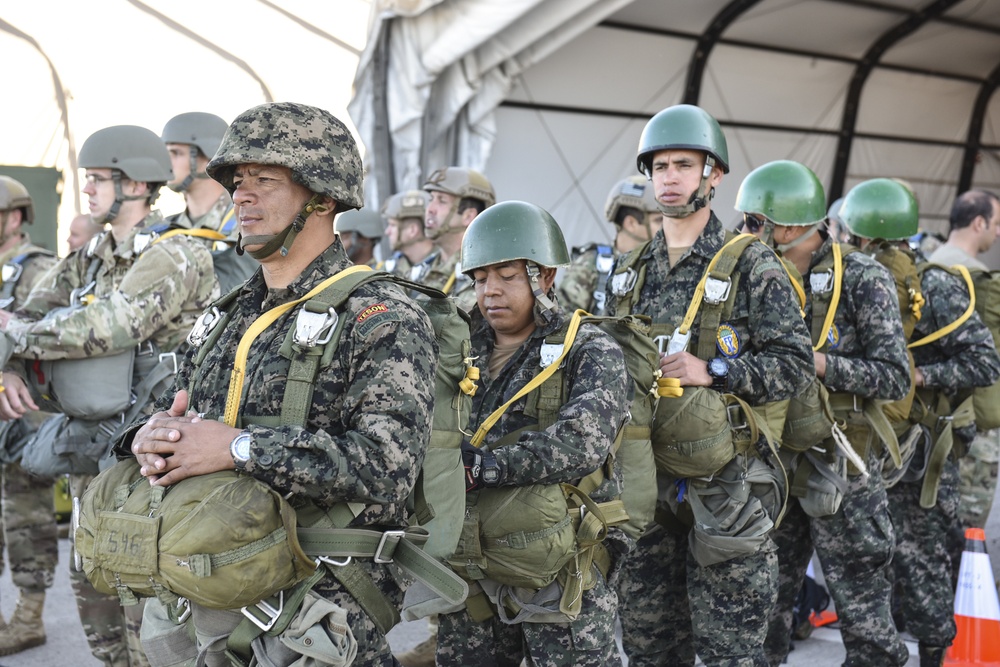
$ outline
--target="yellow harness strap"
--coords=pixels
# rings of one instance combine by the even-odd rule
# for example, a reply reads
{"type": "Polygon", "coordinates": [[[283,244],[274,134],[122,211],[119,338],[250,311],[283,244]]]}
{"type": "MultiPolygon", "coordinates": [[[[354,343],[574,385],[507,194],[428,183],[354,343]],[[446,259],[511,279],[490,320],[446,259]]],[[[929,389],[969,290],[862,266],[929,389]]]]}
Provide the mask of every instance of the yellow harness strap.
{"type": "Polygon", "coordinates": [[[196,229],[184,229],[176,228],[169,230],[158,236],[154,242],[158,242],[174,236],[182,235],[207,239],[215,241],[221,241],[227,238],[225,235],[213,230],[200,228],[196,229]]]}
{"type": "Polygon", "coordinates": [[[830,332],[839,302],[841,292],[843,276],[843,263],[840,245],[837,243],[832,243],[832,250],[834,261],[834,280],[833,291],[819,339],[813,346],[813,351],[819,351],[823,346],[830,332]]]}
{"type": "Polygon", "coordinates": [[[727,248],[749,237],[758,240],[751,234],[739,234],[729,241],[723,247],[711,260],[696,288],[694,295],[679,330],[680,334],[688,334],[703,300],[707,281],[719,260],[724,254],[727,248]]]}
{"type": "Polygon", "coordinates": [[[456,281],[456,275],[454,271],[446,282],[441,291],[445,294],[449,294],[454,285],[456,281]]]}
{"type": "Polygon", "coordinates": [[[799,281],[792,274],[787,263],[783,260],[780,261],[798,298],[800,306],[800,316],[804,318],[805,317],[806,295],[804,290],[799,281]]]}
{"type": "Polygon", "coordinates": [[[932,333],[908,345],[909,349],[925,345],[935,341],[949,334],[970,318],[975,309],[976,299],[974,285],[970,274],[967,268],[962,265],[956,265],[951,268],[957,270],[961,275],[965,281],[970,295],[969,305],[963,314],[951,323],[932,333]]]}
{"type": "Polygon", "coordinates": [[[238,346],[227,394],[224,422],[228,425],[236,427],[246,370],[246,364],[250,346],[259,335],[282,315],[297,305],[314,297],[342,278],[360,271],[372,271],[367,265],[355,265],[341,271],[323,281],[302,297],[287,303],[278,306],[264,313],[253,322],[241,338],[238,346]]]}
{"type": "Polygon", "coordinates": [[[570,350],[575,339],[580,323],[580,319],[589,313],[579,308],[573,314],[564,339],[562,351],[558,357],[516,393],[512,398],[489,415],[479,427],[470,442],[478,448],[489,431],[512,404],[539,386],[555,373],[570,350]]]}

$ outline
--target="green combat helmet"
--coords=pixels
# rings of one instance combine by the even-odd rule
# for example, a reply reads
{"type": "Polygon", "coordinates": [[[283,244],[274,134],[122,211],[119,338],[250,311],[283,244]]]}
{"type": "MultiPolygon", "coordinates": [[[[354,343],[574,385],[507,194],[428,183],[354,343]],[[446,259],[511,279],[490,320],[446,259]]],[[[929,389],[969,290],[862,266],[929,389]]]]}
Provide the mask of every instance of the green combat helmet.
{"type": "MultiPolygon", "coordinates": [[[[8,176],[0,175],[0,214],[16,209],[22,209],[22,222],[30,224],[34,221],[34,212],[33,201],[26,187],[18,181],[8,176]]],[[[6,215],[2,221],[6,224],[6,215]]]]}
{"type": "Polygon", "coordinates": [[[803,164],[788,160],[779,160],[764,164],[750,172],[743,181],[737,194],[735,209],[744,214],[744,222],[751,231],[763,223],[765,231],[763,241],[772,245],[774,225],[809,226],[813,228],[792,242],[778,247],[779,251],[784,251],[802,242],[816,233],[826,218],[826,205],[824,189],[816,175],[803,164]]]}
{"type": "Polygon", "coordinates": [[[121,125],[105,128],[94,133],[85,141],[79,152],[78,167],[83,168],[111,168],[116,200],[103,220],[95,220],[98,224],[110,222],[118,215],[122,201],[146,198],[151,205],[158,196],[160,187],[174,177],[169,156],[164,144],[156,134],[146,128],[130,125],[121,125]],[[128,197],[122,192],[121,181],[123,176],[134,181],[145,182],[150,185],[148,195],[128,197]]]}
{"type": "Polygon", "coordinates": [[[481,173],[472,169],[454,166],[435,170],[427,179],[422,189],[427,192],[439,191],[454,196],[455,200],[448,214],[434,232],[435,237],[442,235],[457,229],[455,225],[460,212],[459,207],[463,199],[473,199],[482,202],[484,208],[488,208],[496,204],[496,197],[494,189],[489,180],[481,173]]]}
{"type": "Polygon", "coordinates": [[[164,127],[161,136],[163,143],[184,144],[190,146],[189,157],[190,170],[187,177],[181,183],[170,186],[173,191],[184,192],[189,188],[194,179],[209,178],[207,172],[199,172],[197,168],[197,160],[199,153],[210,160],[216,153],[229,124],[220,117],[213,114],[202,112],[190,112],[180,114],[170,119],[164,127]]]}
{"type": "Polygon", "coordinates": [[[544,312],[553,309],[554,305],[538,284],[539,267],[561,267],[570,265],[570,257],[562,230],[550,214],[536,205],[521,201],[507,201],[490,207],[476,217],[468,227],[462,242],[462,271],[471,278],[474,270],[494,264],[525,259],[535,298],[544,312]]]}
{"type": "Polygon", "coordinates": [[[890,241],[908,239],[918,232],[918,206],[915,198],[906,186],[895,180],[887,178],[875,178],[861,183],[852,188],[845,197],[839,212],[843,223],[853,235],[867,239],[882,239],[890,241]]]}
{"type": "Polygon", "coordinates": [[[637,157],[637,169],[651,179],[653,155],[662,150],[696,150],[706,153],[706,162],[699,187],[687,204],[680,206],[659,206],[660,210],[668,217],[683,218],[706,206],[714,195],[714,188],[708,188],[708,179],[714,166],[719,166],[725,174],[729,172],[727,142],[717,121],[700,107],[684,104],[669,107],[659,112],[648,121],[640,138],[637,157]]]}
{"type": "Polygon", "coordinates": [[[237,249],[241,254],[244,245],[264,243],[264,247],[250,254],[259,261],[279,250],[285,255],[308,217],[321,206],[323,197],[329,197],[336,201],[335,214],[363,207],[363,167],[356,143],[346,125],[326,110],[301,104],[284,102],[258,105],[240,114],[229,127],[215,156],[207,166],[207,173],[233,194],[234,190],[233,177],[235,166],[250,163],[282,166],[291,170],[294,180],[315,194],[291,223],[277,235],[259,235],[240,240],[237,249]]]}

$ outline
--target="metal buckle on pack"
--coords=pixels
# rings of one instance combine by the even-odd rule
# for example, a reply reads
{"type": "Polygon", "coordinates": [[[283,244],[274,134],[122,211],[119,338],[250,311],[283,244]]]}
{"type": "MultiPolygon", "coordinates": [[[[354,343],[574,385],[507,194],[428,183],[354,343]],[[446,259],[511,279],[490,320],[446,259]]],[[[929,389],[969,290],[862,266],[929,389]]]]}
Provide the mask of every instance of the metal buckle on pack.
{"type": "Polygon", "coordinates": [[[936,432],[940,434],[947,427],[949,423],[953,423],[954,417],[953,415],[938,416],[935,423],[935,428],[936,432]]]}
{"type": "Polygon", "coordinates": [[[0,270],[0,278],[4,283],[11,282],[16,282],[20,277],[23,272],[23,265],[21,264],[11,262],[4,264],[0,270]]]}
{"type": "Polygon", "coordinates": [[[312,348],[318,345],[324,345],[331,340],[338,321],[338,316],[334,308],[329,308],[327,312],[312,312],[303,308],[298,313],[296,320],[296,327],[293,340],[298,345],[308,348],[312,348]]]}
{"type": "Polygon", "coordinates": [[[187,598],[179,597],[175,609],[177,612],[177,620],[178,624],[185,622],[191,616],[191,603],[187,598]]]}
{"type": "Polygon", "coordinates": [[[562,353],[564,348],[564,344],[555,344],[543,343],[540,349],[540,367],[545,368],[549,366],[557,360],[562,353]]]}
{"type": "Polygon", "coordinates": [[[710,277],[706,281],[705,285],[704,300],[710,304],[716,305],[727,300],[731,288],[732,282],[730,278],[722,280],[710,277]]]}
{"type": "Polygon", "coordinates": [[[637,280],[637,274],[631,267],[625,271],[614,275],[611,280],[611,288],[614,295],[620,297],[625,295],[632,291],[637,280]]]}
{"type": "Polygon", "coordinates": [[[605,306],[606,300],[606,292],[602,289],[594,292],[593,295],[595,306],[595,310],[597,314],[603,312],[605,306]]]}
{"type": "Polygon", "coordinates": [[[829,292],[832,290],[834,282],[834,273],[832,269],[828,271],[816,273],[816,272],[810,274],[810,286],[813,294],[820,294],[829,292]]]}
{"type": "Polygon", "coordinates": [[[595,259],[595,266],[599,273],[608,274],[612,269],[615,261],[613,255],[606,255],[598,254],[595,259]]]}
{"type": "Polygon", "coordinates": [[[321,563],[326,564],[330,566],[343,567],[348,565],[352,562],[352,557],[348,556],[344,560],[340,561],[329,557],[319,556],[316,558],[317,566],[321,563]]]}
{"type": "Polygon", "coordinates": [[[394,541],[393,546],[405,538],[405,530],[388,530],[383,532],[378,545],[373,555],[373,562],[380,564],[384,564],[394,562],[392,557],[385,558],[382,554],[382,552],[391,537],[394,541]]]}
{"type": "Polygon", "coordinates": [[[189,333],[187,340],[192,347],[200,347],[205,341],[211,332],[221,319],[221,314],[218,308],[214,306],[199,316],[189,333]]]}
{"type": "Polygon", "coordinates": [[[670,337],[665,352],[668,356],[677,353],[686,351],[690,342],[691,336],[690,330],[683,333],[677,328],[670,337]]]}
{"type": "Polygon", "coordinates": [[[748,427],[746,416],[742,411],[742,407],[737,403],[735,403],[726,407],[728,420],[732,429],[737,430],[744,429],[748,427]],[[742,417],[742,423],[736,423],[740,421],[739,417],[742,417]]]}
{"type": "Polygon", "coordinates": [[[150,356],[154,353],[156,348],[151,340],[147,340],[139,343],[136,348],[136,357],[150,356]]]}
{"type": "Polygon", "coordinates": [[[176,375],[178,371],[178,367],[177,356],[175,352],[171,352],[167,353],[160,353],[158,359],[160,363],[164,362],[165,360],[170,359],[173,367],[172,374],[176,375]]]}
{"type": "Polygon", "coordinates": [[[70,296],[70,306],[78,306],[83,304],[83,298],[89,294],[96,286],[96,281],[93,281],[81,287],[72,290],[70,296]]]}
{"type": "Polygon", "coordinates": [[[278,605],[277,609],[266,600],[262,600],[254,605],[251,606],[260,611],[261,614],[267,618],[266,622],[261,620],[252,612],[248,611],[251,607],[247,606],[241,608],[242,613],[259,628],[266,632],[274,626],[283,610],[284,604],[284,591],[279,591],[278,596],[278,605]]]}

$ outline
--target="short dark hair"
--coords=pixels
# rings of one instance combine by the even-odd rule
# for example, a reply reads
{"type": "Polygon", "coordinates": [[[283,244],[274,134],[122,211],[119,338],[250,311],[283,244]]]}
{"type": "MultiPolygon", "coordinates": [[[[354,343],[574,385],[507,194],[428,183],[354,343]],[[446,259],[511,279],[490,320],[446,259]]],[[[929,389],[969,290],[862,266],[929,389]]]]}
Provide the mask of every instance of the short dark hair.
{"type": "Polygon", "coordinates": [[[620,206],[613,222],[617,227],[622,227],[626,217],[631,216],[641,223],[645,220],[645,213],[638,208],[626,206],[620,206]]]}
{"type": "Polygon", "coordinates": [[[959,195],[953,204],[949,218],[951,231],[962,229],[969,226],[976,217],[982,216],[987,221],[991,220],[993,215],[993,201],[1000,201],[995,193],[983,190],[969,190],[959,195]]]}
{"type": "Polygon", "coordinates": [[[477,198],[469,197],[463,197],[460,201],[457,208],[457,212],[461,214],[467,209],[472,208],[476,209],[477,215],[483,212],[487,207],[485,202],[477,198]]]}

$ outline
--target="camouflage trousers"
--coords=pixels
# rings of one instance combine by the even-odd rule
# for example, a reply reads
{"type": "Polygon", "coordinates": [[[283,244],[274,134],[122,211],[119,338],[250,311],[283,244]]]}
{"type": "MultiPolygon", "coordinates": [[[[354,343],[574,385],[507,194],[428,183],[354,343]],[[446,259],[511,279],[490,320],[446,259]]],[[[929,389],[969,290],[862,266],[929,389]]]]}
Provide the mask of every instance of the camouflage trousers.
{"type": "MultiPolygon", "coordinates": [[[[117,597],[98,592],[82,573],[74,568],[74,557],[70,557],[70,582],[74,592],[79,615],[92,655],[108,667],[149,667],[149,663],[141,647],[139,637],[143,607],[142,603],[124,608],[117,597]]],[[[70,475],[70,493],[73,498],[81,497],[94,476],[90,475],[70,475]]]]}
{"type": "Polygon", "coordinates": [[[973,527],[984,528],[995,496],[998,476],[998,461],[1000,461],[1000,428],[978,433],[971,444],[967,455],[959,461],[959,512],[958,517],[962,528],[973,527]]]}
{"type": "MultiPolygon", "coordinates": [[[[58,529],[55,516],[53,491],[54,479],[45,477],[38,477],[28,472],[16,461],[2,465],[2,514],[3,526],[2,539],[6,544],[12,580],[15,586],[28,592],[40,592],[52,586],[58,557],[58,529]]],[[[0,572],[3,567],[3,544],[0,542],[0,572]]]]}
{"type": "MultiPolygon", "coordinates": [[[[889,513],[886,492],[879,474],[851,476],[840,509],[833,515],[820,518],[809,517],[798,502],[789,502],[782,523],[772,535],[778,546],[779,575],[778,600],[772,613],[767,636],[767,656],[772,667],[781,664],[789,651],[791,631],[792,608],[803,583],[807,567],[814,548],[819,556],[826,584],[836,607],[846,654],[845,667],[903,666],[908,658],[908,651],[894,625],[891,614],[890,566],[894,552],[895,536],[889,513]]],[[[878,471],[879,461],[872,448],[868,448],[868,469],[878,471]]]]}
{"type": "Polygon", "coordinates": [[[695,654],[709,667],[761,667],[767,665],[763,649],[768,618],[775,601],[777,577],[777,560],[774,544],[769,537],[756,552],[707,567],[698,566],[688,547],[689,533],[658,527],[639,539],[636,549],[627,557],[619,577],[620,615],[623,645],[630,667],[695,665],[695,654]]]}
{"type": "Polygon", "coordinates": [[[567,623],[522,623],[506,625],[496,617],[483,622],[474,621],[466,610],[439,615],[438,640],[435,664],[439,667],[520,667],[523,659],[529,667],[614,667],[622,664],[615,640],[615,624],[618,600],[614,590],[598,573],[596,586],[584,593],[581,613],[574,621],[567,623]]]}
{"type": "Polygon", "coordinates": [[[928,510],[919,506],[922,481],[911,482],[901,481],[888,491],[890,509],[897,540],[896,550],[892,565],[894,580],[895,605],[905,617],[906,628],[922,645],[944,647],[950,645],[956,634],[954,615],[954,589],[952,583],[952,556],[959,500],[957,491],[958,463],[949,459],[943,467],[936,505],[928,510]]]}

